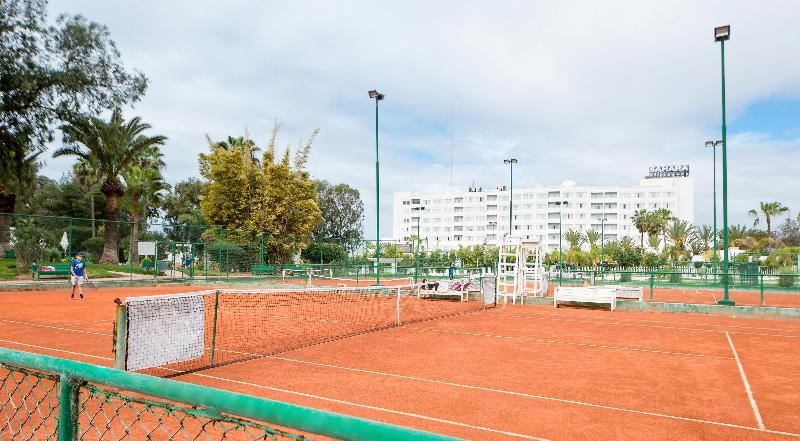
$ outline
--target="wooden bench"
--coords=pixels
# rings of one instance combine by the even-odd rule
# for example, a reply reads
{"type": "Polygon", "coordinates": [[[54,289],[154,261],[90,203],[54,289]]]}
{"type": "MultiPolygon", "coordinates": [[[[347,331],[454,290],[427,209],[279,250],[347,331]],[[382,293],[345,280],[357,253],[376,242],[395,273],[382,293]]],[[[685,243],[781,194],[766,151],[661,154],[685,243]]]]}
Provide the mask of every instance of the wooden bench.
{"type": "Polygon", "coordinates": [[[261,275],[266,275],[277,274],[277,269],[274,265],[262,264],[253,264],[251,267],[251,271],[254,276],[261,275]]]}
{"type": "Polygon", "coordinates": [[[69,278],[71,275],[70,264],[51,264],[41,265],[34,263],[32,265],[32,276],[33,280],[40,280],[41,277],[60,276],[65,276],[69,278]]]}
{"type": "Polygon", "coordinates": [[[615,310],[617,296],[614,288],[602,287],[556,287],[553,298],[554,308],[557,308],[559,301],[566,302],[592,303],[599,304],[606,304],[610,305],[611,312],[615,310]]]}

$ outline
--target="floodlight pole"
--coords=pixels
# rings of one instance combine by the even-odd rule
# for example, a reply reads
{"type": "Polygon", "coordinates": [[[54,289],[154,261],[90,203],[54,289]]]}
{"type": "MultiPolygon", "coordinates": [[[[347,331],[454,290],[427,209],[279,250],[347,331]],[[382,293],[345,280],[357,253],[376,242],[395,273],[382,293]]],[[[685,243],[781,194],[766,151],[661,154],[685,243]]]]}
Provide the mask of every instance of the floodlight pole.
{"type": "Polygon", "coordinates": [[[563,285],[562,284],[562,274],[563,262],[562,239],[563,205],[567,204],[567,201],[560,201],[556,203],[559,205],[559,286],[563,285]]]}
{"type": "MultiPolygon", "coordinates": [[[[415,277],[414,279],[415,283],[418,283],[419,271],[419,250],[421,243],[420,233],[420,229],[421,213],[419,213],[417,217],[417,243],[415,249],[415,277]]],[[[425,207],[420,207],[414,210],[421,212],[425,207]]]]}
{"type": "Polygon", "coordinates": [[[716,192],[716,148],[717,142],[712,142],[713,162],[713,232],[714,236],[713,238],[714,254],[713,252],[712,264],[714,272],[716,273],[718,265],[717,251],[718,247],[717,242],[717,207],[716,203],[717,199],[716,192]]]}
{"type": "Polygon", "coordinates": [[[379,101],[384,99],[384,95],[374,90],[369,92],[370,98],[375,99],[375,131],[376,169],[376,253],[376,286],[380,286],[380,274],[381,270],[380,265],[380,196],[379,163],[379,101]]]}
{"type": "Polygon", "coordinates": [[[604,223],[607,219],[605,218],[600,219],[601,225],[601,260],[600,264],[601,266],[601,270],[603,270],[604,266],[604,223]]]}
{"type": "Polygon", "coordinates": [[[725,73],[725,54],[724,50],[725,40],[729,39],[729,29],[727,35],[716,37],[716,29],[715,34],[716,40],[720,42],[721,46],[721,84],[722,118],[722,176],[723,222],[723,283],[724,297],[717,303],[725,305],[734,305],[735,303],[729,296],[729,249],[728,214],[727,172],[727,138],[726,115],[725,73]]]}
{"type": "Polygon", "coordinates": [[[504,160],[504,164],[508,164],[510,167],[510,181],[509,214],[509,238],[513,235],[512,225],[513,227],[513,165],[519,161],[514,158],[504,160]]]}

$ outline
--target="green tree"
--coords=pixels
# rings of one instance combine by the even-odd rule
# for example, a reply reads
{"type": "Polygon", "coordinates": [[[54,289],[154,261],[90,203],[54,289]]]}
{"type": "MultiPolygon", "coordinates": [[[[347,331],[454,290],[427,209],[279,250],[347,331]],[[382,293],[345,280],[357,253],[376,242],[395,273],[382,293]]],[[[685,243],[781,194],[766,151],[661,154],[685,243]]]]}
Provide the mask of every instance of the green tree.
{"type": "Polygon", "coordinates": [[[96,238],[96,227],[95,194],[99,191],[102,176],[95,165],[87,161],[78,161],[73,166],[73,174],[76,184],[80,187],[84,194],[89,196],[90,202],[91,236],[96,238]]]}
{"type": "Polygon", "coordinates": [[[149,166],[145,167],[135,165],[124,171],[122,175],[126,189],[126,193],[123,201],[130,209],[132,225],[131,244],[131,257],[133,264],[139,264],[138,253],[139,228],[142,218],[147,219],[148,208],[161,202],[162,192],[170,189],[170,185],[165,182],[157,169],[149,166]]]}
{"type": "Polygon", "coordinates": [[[714,235],[714,231],[712,227],[707,225],[697,226],[695,228],[694,235],[701,247],[703,251],[713,248],[714,235]]]}
{"type": "Polygon", "coordinates": [[[200,207],[200,200],[204,183],[197,178],[190,178],[176,184],[171,192],[167,193],[163,198],[160,208],[164,211],[165,231],[170,240],[193,243],[199,241],[202,233],[205,229],[206,222],[200,207]]]}
{"type": "Polygon", "coordinates": [[[142,133],[151,128],[150,124],[142,123],[139,117],[124,121],[120,110],[115,110],[108,122],[96,117],[89,117],[62,127],[68,145],[54,151],[54,157],[67,156],[74,156],[93,165],[104,179],[100,189],[106,199],[105,219],[109,221],[104,226],[104,251],[99,263],[119,263],[118,243],[119,239],[119,225],[114,221],[118,220],[118,199],[124,195],[124,188],[120,182],[121,175],[138,163],[155,146],[163,145],[167,138],[163,136],[147,136],[142,133]]]}
{"type": "Polygon", "coordinates": [[[323,219],[316,228],[313,235],[314,240],[336,240],[345,245],[351,251],[356,249],[363,239],[364,219],[364,205],[358,190],[343,183],[332,185],[324,180],[316,180],[315,184],[318,204],[323,219]]]}
{"type": "MultiPolygon", "coordinates": [[[[745,225],[731,225],[728,229],[729,242],[731,242],[737,239],[743,239],[750,235],[753,230],[745,225]]],[[[719,231],[719,240],[722,240],[722,231],[719,231]]]]}
{"type": "Polygon", "coordinates": [[[686,251],[688,246],[693,240],[694,228],[690,223],[673,217],[669,222],[666,228],[666,235],[672,245],[672,249],[670,253],[673,260],[680,260],[683,255],[686,251]]]}
{"type": "Polygon", "coordinates": [[[635,212],[632,217],[632,221],[634,226],[640,234],[640,245],[642,250],[644,250],[644,234],[648,231],[649,227],[650,220],[650,216],[649,212],[645,209],[640,209],[635,212]]]}
{"type": "Polygon", "coordinates": [[[31,187],[32,179],[26,165],[45,149],[46,144],[53,141],[53,130],[56,125],[78,119],[86,113],[94,114],[139,100],[146,88],[146,78],[140,73],[127,71],[120,62],[120,55],[105,26],[87,20],[81,16],[59,16],[52,25],[47,17],[47,0],[12,0],[0,2],[0,121],[0,145],[4,151],[0,158],[0,183],[6,183],[0,190],[0,203],[7,204],[0,211],[13,211],[15,186],[6,185],[15,181],[31,187]]]}
{"type": "Polygon", "coordinates": [[[762,214],[766,224],[768,237],[772,237],[772,231],[771,227],[773,218],[789,212],[789,208],[784,206],[779,202],[760,202],[759,210],[752,209],[747,213],[754,218],[754,227],[758,225],[761,219],[760,217],[762,214]]]}
{"type": "Polygon", "coordinates": [[[587,231],[586,230],[585,237],[586,241],[589,245],[590,246],[590,250],[595,248],[597,244],[600,240],[600,232],[599,232],[595,230],[591,229],[587,231]]]}
{"type": "Polygon", "coordinates": [[[570,250],[579,250],[581,246],[585,241],[586,239],[583,233],[577,230],[571,229],[564,233],[564,238],[570,245],[570,250]]]}

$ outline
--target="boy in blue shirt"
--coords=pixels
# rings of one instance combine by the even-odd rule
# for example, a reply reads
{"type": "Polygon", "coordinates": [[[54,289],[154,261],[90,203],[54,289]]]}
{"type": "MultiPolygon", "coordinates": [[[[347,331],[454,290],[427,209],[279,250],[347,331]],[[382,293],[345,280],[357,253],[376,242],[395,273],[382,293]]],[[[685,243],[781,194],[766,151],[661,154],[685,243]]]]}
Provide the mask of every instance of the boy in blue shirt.
{"type": "Polygon", "coordinates": [[[88,280],[87,263],[83,259],[82,253],[78,253],[72,262],[70,267],[72,288],[71,299],[74,300],[75,288],[78,287],[80,300],[85,300],[83,292],[83,281],[88,280]]]}

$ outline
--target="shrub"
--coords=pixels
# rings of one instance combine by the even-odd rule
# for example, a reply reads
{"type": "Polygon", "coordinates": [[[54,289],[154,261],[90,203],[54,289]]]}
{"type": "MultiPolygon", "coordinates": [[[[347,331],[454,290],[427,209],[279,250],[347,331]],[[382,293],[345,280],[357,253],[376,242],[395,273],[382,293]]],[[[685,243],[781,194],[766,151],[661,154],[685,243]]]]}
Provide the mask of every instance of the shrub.
{"type": "Polygon", "coordinates": [[[794,287],[797,282],[798,275],[793,274],[792,268],[788,267],[783,267],[779,269],[778,284],[780,287],[784,287],[789,288],[794,287]]]}
{"type": "Polygon", "coordinates": [[[42,228],[32,219],[18,219],[14,233],[15,242],[14,245],[14,250],[17,258],[16,263],[17,269],[19,273],[31,272],[31,265],[35,262],[40,260],[44,251],[43,239],[47,231],[42,228]]]}
{"type": "Polygon", "coordinates": [[[626,272],[620,274],[620,282],[631,282],[632,278],[631,273],[626,272]]]}
{"type": "Polygon", "coordinates": [[[672,283],[676,284],[681,282],[681,276],[683,276],[679,273],[670,273],[669,276],[669,282],[672,283]]]}
{"type": "Polygon", "coordinates": [[[301,256],[305,261],[313,263],[320,263],[320,257],[322,257],[322,263],[328,263],[345,260],[347,256],[347,251],[344,246],[338,244],[326,243],[312,243],[301,252],[301,256]]]}

